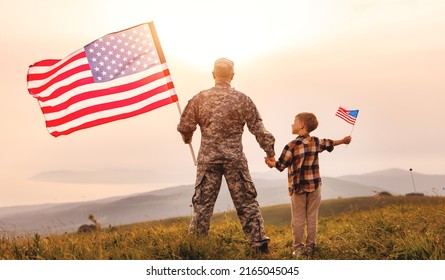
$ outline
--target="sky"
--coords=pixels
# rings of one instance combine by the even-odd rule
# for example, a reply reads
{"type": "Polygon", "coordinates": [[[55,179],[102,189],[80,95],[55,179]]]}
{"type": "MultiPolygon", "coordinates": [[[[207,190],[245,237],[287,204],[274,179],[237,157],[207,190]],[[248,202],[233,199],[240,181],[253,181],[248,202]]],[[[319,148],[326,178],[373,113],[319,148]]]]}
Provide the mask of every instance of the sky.
{"type": "MultiPolygon", "coordinates": [[[[16,0],[4,5],[0,12],[0,23],[2,27],[0,101],[1,158],[0,163],[0,207],[7,206],[82,201],[143,192],[165,187],[194,183],[195,169],[188,146],[184,145],[176,128],[179,118],[178,107],[172,104],[139,116],[54,138],[47,132],[38,103],[26,90],[26,75],[29,65],[44,59],[60,59],[103,35],[151,21],[155,24],[182,108],[192,96],[214,85],[211,73],[214,61],[221,56],[235,61],[235,75],[232,85],[252,98],[260,112],[266,127],[276,138],[275,150],[277,154],[294,138],[290,127],[296,114],[303,111],[317,114],[320,125],[311,135],[336,140],[352,133],[352,143],[320,155],[321,176],[335,176],[359,174],[391,168],[412,169],[416,172],[427,174],[445,174],[444,166],[445,150],[441,146],[445,135],[443,110],[445,87],[445,2],[440,0],[381,0],[257,1],[140,0],[114,1],[16,0]],[[339,106],[360,111],[354,128],[334,115],[339,106]]],[[[264,153],[246,128],[243,144],[251,171],[285,179],[285,174],[269,169],[264,163],[264,153]]],[[[197,155],[200,137],[198,132],[194,137],[193,146],[197,155]]]]}

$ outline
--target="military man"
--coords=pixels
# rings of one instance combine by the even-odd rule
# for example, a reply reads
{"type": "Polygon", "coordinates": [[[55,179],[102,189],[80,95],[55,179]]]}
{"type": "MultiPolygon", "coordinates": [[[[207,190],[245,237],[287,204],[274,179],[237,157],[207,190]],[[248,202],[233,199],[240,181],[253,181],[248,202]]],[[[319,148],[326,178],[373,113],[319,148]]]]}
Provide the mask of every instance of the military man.
{"type": "Polygon", "coordinates": [[[192,200],[194,211],[190,225],[189,233],[207,235],[208,233],[215,203],[219,193],[223,175],[225,177],[232,199],[244,232],[250,239],[250,243],[253,248],[261,252],[268,252],[268,244],[270,239],[266,236],[263,219],[257,199],[257,193],[248,168],[248,164],[242,146],[242,136],[246,123],[250,132],[255,136],[257,141],[268,157],[273,158],[275,154],[274,149],[275,137],[265,129],[260,115],[253,101],[246,95],[231,87],[231,82],[234,76],[234,62],[225,58],[220,58],[214,63],[213,77],[215,81],[215,86],[199,93],[190,100],[184,110],[177,128],[186,144],[191,143],[193,134],[199,124],[201,132],[201,145],[199,150],[195,191],[192,200]]]}

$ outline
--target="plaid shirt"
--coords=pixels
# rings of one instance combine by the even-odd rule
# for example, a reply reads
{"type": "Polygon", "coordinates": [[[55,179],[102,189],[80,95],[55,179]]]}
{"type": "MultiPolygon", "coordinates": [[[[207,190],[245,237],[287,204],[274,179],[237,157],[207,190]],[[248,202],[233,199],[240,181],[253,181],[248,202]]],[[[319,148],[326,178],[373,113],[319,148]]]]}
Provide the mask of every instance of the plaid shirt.
{"type": "Polygon", "coordinates": [[[290,197],[294,193],[314,192],[321,184],[321,180],[319,170],[318,153],[325,151],[331,152],[334,148],[333,141],[329,139],[320,139],[316,137],[306,136],[299,136],[285,147],[275,166],[279,171],[283,171],[287,166],[288,170],[288,183],[289,193],[290,197]]]}

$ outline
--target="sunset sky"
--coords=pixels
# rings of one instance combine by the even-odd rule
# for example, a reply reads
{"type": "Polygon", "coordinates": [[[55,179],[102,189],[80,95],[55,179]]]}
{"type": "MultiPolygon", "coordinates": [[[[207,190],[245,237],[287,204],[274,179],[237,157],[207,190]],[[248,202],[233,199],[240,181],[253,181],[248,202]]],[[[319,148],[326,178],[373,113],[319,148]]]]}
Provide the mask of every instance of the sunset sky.
{"type": "MultiPolygon", "coordinates": [[[[311,134],[323,138],[340,138],[351,133],[352,126],[334,115],[339,106],[360,110],[350,145],[336,147],[333,153],[320,154],[321,176],[334,176],[365,173],[390,168],[399,168],[427,174],[444,174],[445,151],[442,147],[445,131],[443,123],[445,116],[445,0],[329,0],[309,1],[297,0],[253,1],[141,0],[113,1],[18,0],[9,2],[0,12],[0,21],[2,28],[0,102],[1,125],[0,206],[82,201],[148,191],[157,188],[194,183],[195,170],[188,146],[184,145],[176,128],[179,118],[177,106],[172,104],[136,117],[54,138],[47,132],[38,103],[26,90],[26,75],[29,65],[44,59],[60,59],[103,35],[150,21],[154,22],[168,63],[182,109],[193,95],[213,85],[211,73],[214,61],[221,56],[235,61],[235,77],[232,85],[252,98],[261,113],[266,127],[276,138],[275,150],[278,155],[284,146],[293,139],[290,126],[296,114],[303,111],[315,112],[320,122],[319,128],[311,134]],[[55,171],[73,171],[86,177],[79,182],[51,182],[33,179],[37,174],[55,171]]],[[[251,172],[280,175],[285,186],[285,175],[269,169],[263,162],[264,153],[246,128],[244,145],[251,172]]],[[[198,132],[193,139],[194,150],[198,153],[200,136],[198,132]]]]}

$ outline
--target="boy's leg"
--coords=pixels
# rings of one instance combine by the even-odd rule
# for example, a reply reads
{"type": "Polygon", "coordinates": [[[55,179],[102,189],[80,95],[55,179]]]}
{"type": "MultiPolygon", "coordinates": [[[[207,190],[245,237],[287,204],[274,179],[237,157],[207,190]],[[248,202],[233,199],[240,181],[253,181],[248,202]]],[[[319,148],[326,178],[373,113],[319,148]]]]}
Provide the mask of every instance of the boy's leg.
{"type": "Polygon", "coordinates": [[[266,236],[263,217],[260,211],[259,203],[256,199],[257,193],[246,164],[226,164],[224,175],[226,179],[229,191],[231,196],[244,232],[250,239],[250,243],[253,247],[267,250],[267,244],[270,239],[266,236]]]}
{"type": "Polygon", "coordinates": [[[192,202],[194,211],[190,224],[189,231],[192,234],[196,234],[207,235],[210,227],[210,221],[212,216],[215,203],[220,190],[221,185],[223,168],[219,165],[213,164],[199,164],[197,168],[197,177],[195,185],[195,192],[192,198],[192,202]]]}
{"type": "Polygon", "coordinates": [[[318,226],[318,216],[321,200],[321,185],[313,192],[308,194],[307,207],[307,232],[306,247],[312,247],[316,245],[318,226]]]}
{"type": "Polygon", "coordinates": [[[305,224],[306,216],[306,202],[307,198],[306,193],[298,194],[294,193],[291,197],[291,222],[292,230],[294,241],[294,250],[301,250],[304,246],[303,240],[305,224]]]}

